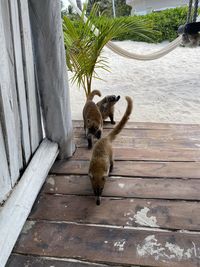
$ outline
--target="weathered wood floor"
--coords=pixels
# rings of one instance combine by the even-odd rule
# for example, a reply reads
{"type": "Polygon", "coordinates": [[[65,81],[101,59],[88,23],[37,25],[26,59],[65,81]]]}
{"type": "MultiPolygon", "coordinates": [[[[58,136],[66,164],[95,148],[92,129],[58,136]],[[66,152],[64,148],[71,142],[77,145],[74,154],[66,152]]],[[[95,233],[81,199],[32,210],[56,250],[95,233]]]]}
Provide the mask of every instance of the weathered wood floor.
{"type": "MultiPolygon", "coordinates": [[[[64,162],[56,162],[36,202],[9,260],[8,267],[35,267],[46,266],[64,267],[115,266],[149,266],[190,267],[200,266],[200,125],[188,125],[137,123],[129,123],[114,143],[115,153],[115,164],[112,175],[107,182],[101,205],[96,207],[87,173],[90,155],[91,151],[87,151],[81,122],[74,122],[74,129],[75,137],[78,148],[73,158],[64,162]]],[[[108,132],[111,125],[106,123],[104,133],[108,132]]]]}

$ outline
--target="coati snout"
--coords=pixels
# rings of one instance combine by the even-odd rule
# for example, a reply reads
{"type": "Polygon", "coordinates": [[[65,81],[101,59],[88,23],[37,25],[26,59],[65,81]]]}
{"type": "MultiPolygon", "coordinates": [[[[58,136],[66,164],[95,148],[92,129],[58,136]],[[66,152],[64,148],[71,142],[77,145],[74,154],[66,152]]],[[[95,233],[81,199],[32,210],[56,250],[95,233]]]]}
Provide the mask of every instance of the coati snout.
{"type": "Polygon", "coordinates": [[[103,120],[107,119],[109,116],[111,123],[111,124],[115,124],[114,117],[114,105],[119,101],[120,97],[121,96],[109,95],[107,96],[105,96],[102,100],[97,103],[97,107],[98,106],[102,116],[103,120]]]}
{"type": "Polygon", "coordinates": [[[90,124],[88,121],[88,133],[92,134],[93,135],[98,139],[102,138],[101,137],[101,133],[102,133],[101,129],[99,129],[99,125],[95,126],[90,126],[90,124]]]}
{"type": "Polygon", "coordinates": [[[120,96],[111,95],[106,97],[107,98],[107,102],[111,102],[110,103],[114,102],[114,105],[120,98],[120,96]]]}
{"type": "Polygon", "coordinates": [[[101,175],[97,177],[97,176],[95,177],[91,175],[93,174],[89,174],[90,179],[92,186],[96,201],[96,205],[100,205],[101,201],[101,198],[104,187],[106,181],[106,177],[101,175]]]}

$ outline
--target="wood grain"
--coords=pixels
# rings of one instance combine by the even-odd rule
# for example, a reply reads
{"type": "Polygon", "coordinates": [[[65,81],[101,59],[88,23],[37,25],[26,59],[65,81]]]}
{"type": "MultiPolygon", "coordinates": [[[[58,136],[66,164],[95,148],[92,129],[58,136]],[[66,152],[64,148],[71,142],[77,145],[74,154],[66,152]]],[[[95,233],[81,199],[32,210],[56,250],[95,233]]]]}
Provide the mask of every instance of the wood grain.
{"type": "MultiPolygon", "coordinates": [[[[134,138],[130,136],[128,137],[119,136],[113,143],[113,148],[118,147],[116,148],[122,147],[127,148],[131,148],[160,149],[198,149],[200,146],[200,140],[190,139],[186,138],[180,139],[167,139],[163,140],[159,139],[152,139],[134,138]]],[[[87,146],[87,140],[82,138],[83,139],[77,138],[75,137],[74,139],[77,147],[84,148],[88,147],[87,146]]],[[[98,140],[94,139],[94,143],[98,140]]]]}
{"type": "Polygon", "coordinates": [[[117,265],[112,265],[96,264],[91,262],[89,263],[81,261],[75,260],[71,260],[66,258],[58,259],[60,258],[55,258],[49,257],[51,258],[43,257],[36,257],[25,255],[16,254],[12,254],[12,255],[9,259],[8,264],[7,262],[6,267],[120,267],[117,265]]]}
{"type": "Polygon", "coordinates": [[[141,265],[165,267],[173,266],[174,267],[194,267],[199,265],[200,255],[200,239],[198,234],[181,233],[171,232],[151,231],[106,227],[98,227],[92,226],[61,223],[40,222],[28,221],[25,226],[18,240],[14,250],[15,253],[21,253],[31,255],[49,256],[58,257],[65,257],[77,259],[83,259],[89,261],[94,261],[98,263],[105,263],[131,265],[141,265]]]}
{"type": "Polygon", "coordinates": [[[41,120],[38,105],[38,98],[37,94],[35,77],[33,53],[32,38],[30,23],[28,4],[28,0],[19,0],[19,12],[21,29],[22,43],[24,66],[25,81],[27,97],[27,101],[29,120],[30,133],[31,145],[31,149],[32,153],[34,153],[42,139],[41,120]]]}
{"type": "Polygon", "coordinates": [[[64,221],[82,223],[124,226],[134,226],[132,227],[143,226],[153,228],[157,228],[177,230],[185,229],[189,230],[198,231],[200,230],[200,203],[198,202],[175,201],[159,200],[154,200],[111,198],[103,198],[100,207],[97,208],[94,197],[76,196],[66,196],[42,195],[39,199],[32,212],[30,218],[35,220],[64,221]]]}
{"type": "MultiPolygon", "coordinates": [[[[176,161],[187,162],[192,162],[192,161],[196,162],[200,161],[200,149],[155,149],[145,148],[130,148],[118,147],[120,148],[115,148],[113,149],[114,155],[115,160],[126,161],[134,160],[135,161],[167,161],[171,162],[173,161],[178,162],[176,161]]],[[[91,156],[92,151],[91,151],[86,148],[77,148],[73,157],[74,160],[88,160],[92,157],[91,156]]]]}
{"type": "Polygon", "coordinates": [[[5,145],[2,131],[1,122],[0,123],[0,152],[1,150],[0,157],[0,166],[1,164],[0,171],[0,203],[4,200],[5,200],[7,196],[11,189],[11,181],[10,177],[8,164],[6,154],[5,145]]]}
{"type": "MultiPolygon", "coordinates": [[[[124,161],[115,161],[113,170],[111,175],[118,176],[141,177],[145,177],[176,178],[193,178],[200,179],[200,170],[198,162],[141,162],[137,161],[137,162],[128,161],[122,162],[124,161]]],[[[58,174],[87,174],[89,166],[89,161],[70,160],[66,161],[57,161],[51,170],[51,173],[58,174]]]]}
{"type": "Polygon", "coordinates": [[[15,121],[16,117],[14,105],[13,101],[12,86],[12,79],[10,71],[10,65],[9,63],[12,58],[9,54],[10,49],[7,48],[6,36],[8,37],[10,36],[5,34],[6,27],[9,28],[9,25],[6,25],[6,23],[9,24],[9,17],[3,20],[6,16],[8,7],[8,3],[5,1],[1,1],[0,4],[0,64],[0,116],[2,129],[5,142],[8,159],[10,173],[12,186],[14,185],[19,176],[19,171],[21,164],[19,154],[19,146],[18,140],[19,142],[15,121]]]}
{"type": "Polygon", "coordinates": [[[22,133],[22,142],[24,161],[26,164],[29,160],[31,155],[29,129],[28,115],[26,99],[25,83],[24,76],[23,63],[22,48],[20,35],[19,14],[17,1],[11,1],[13,0],[9,1],[10,5],[11,19],[12,29],[13,39],[14,53],[15,61],[16,79],[18,102],[20,114],[20,118],[21,118],[20,122],[22,133]]]}
{"type": "MultiPolygon", "coordinates": [[[[200,189],[200,180],[194,179],[159,179],[139,178],[117,177],[109,177],[106,182],[106,185],[104,189],[103,196],[116,197],[139,198],[143,198],[150,199],[148,198],[159,199],[194,200],[200,200],[199,187],[200,189]]],[[[44,193],[53,194],[92,195],[93,197],[93,193],[90,181],[88,176],[76,176],[72,175],[60,176],[52,176],[50,175],[47,180],[44,187],[44,193]]]]}
{"type": "Polygon", "coordinates": [[[73,132],[71,115],[70,104],[69,87],[67,77],[66,62],[62,29],[62,22],[60,16],[60,1],[56,0],[52,1],[46,0],[41,1],[29,0],[28,2],[29,6],[31,26],[33,37],[33,43],[34,47],[36,68],[38,81],[38,88],[40,92],[41,100],[43,111],[44,124],[47,138],[58,143],[60,148],[59,157],[62,158],[67,158],[71,157],[75,149],[75,146],[73,140],[73,132]],[[44,16],[44,11],[49,16],[44,16]]]}
{"type": "MultiPolygon", "coordinates": [[[[189,124],[171,123],[163,123],[145,122],[131,122],[129,121],[125,128],[130,129],[160,129],[158,130],[173,129],[171,130],[176,129],[182,130],[189,129],[194,129],[199,130],[200,128],[200,124],[189,124]]],[[[76,128],[83,128],[83,121],[79,120],[74,120],[73,123],[73,127],[76,128]]],[[[108,122],[104,122],[104,127],[105,129],[109,129],[113,128],[113,126],[112,124],[108,122]]]]}
{"type": "Polygon", "coordinates": [[[33,204],[36,198],[38,193],[42,186],[48,173],[49,169],[53,163],[58,153],[58,145],[47,140],[44,140],[38,149],[35,154],[19,182],[15,187],[11,195],[1,210],[0,215],[0,237],[1,235],[0,244],[1,251],[0,256],[0,266],[4,266],[11,252],[21,230],[29,214],[33,204]]]}

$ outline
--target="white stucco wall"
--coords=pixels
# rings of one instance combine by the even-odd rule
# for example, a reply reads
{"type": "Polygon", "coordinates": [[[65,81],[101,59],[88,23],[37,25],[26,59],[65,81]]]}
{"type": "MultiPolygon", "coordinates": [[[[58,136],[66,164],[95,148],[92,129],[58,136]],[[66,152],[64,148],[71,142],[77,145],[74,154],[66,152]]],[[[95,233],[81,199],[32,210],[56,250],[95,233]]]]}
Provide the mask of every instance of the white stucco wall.
{"type": "Polygon", "coordinates": [[[136,13],[137,14],[146,14],[152,12],[153,10],[157,10],[169,8],[173,8],[179,6],[183,6],[188,4],[188,0],[126,0],[126,3],[130,6],[132,7],[132,14],[136,13]]]}

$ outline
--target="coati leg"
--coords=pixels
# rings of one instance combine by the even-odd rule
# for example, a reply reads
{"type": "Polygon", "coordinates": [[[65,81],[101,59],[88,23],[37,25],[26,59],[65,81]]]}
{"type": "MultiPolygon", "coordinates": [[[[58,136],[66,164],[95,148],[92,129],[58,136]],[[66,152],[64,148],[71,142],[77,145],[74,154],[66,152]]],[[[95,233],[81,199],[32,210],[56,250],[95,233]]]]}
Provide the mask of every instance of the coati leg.
{"type": "Polygon", "coordinates": [[[112,172],[114,163],[112,160],[110,163],[110,166],[109,173],[112,172]]]}
{"type": "Polygon", "coordinates": [[[110,164],[109,173],[112,172],[114,163],[113,156],[111,153],[110,160],[110,164]]]}
{"type": "Polygon", "coordinates": [[[93,135],[89,134],[87,136],[88,145],[88,149],[91,149],[92,147],[92,136],[93,135]]]}
{"type": "Polygon", "coordinates": [[[112,123],[114,126],[115,122],[114,119],[114,115],[112,114],[110,114],[109,117],[111,121],[111,125],[112,123]]]}

